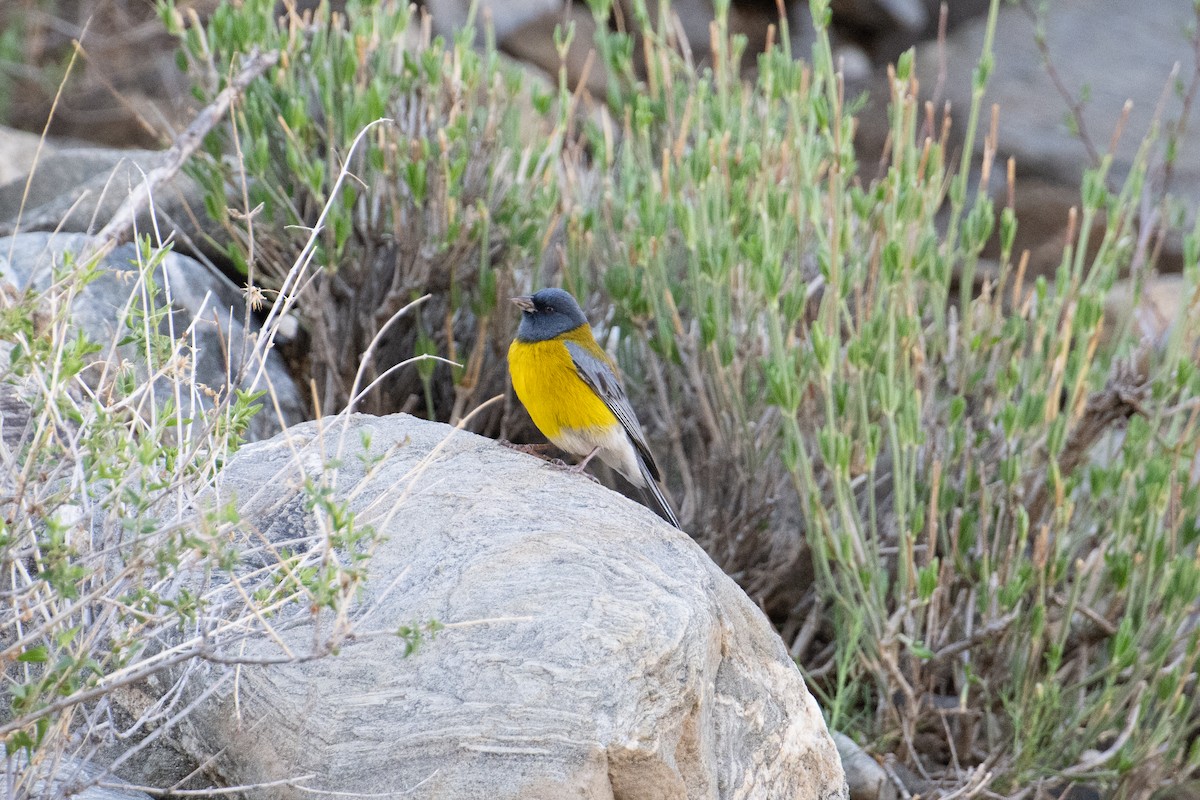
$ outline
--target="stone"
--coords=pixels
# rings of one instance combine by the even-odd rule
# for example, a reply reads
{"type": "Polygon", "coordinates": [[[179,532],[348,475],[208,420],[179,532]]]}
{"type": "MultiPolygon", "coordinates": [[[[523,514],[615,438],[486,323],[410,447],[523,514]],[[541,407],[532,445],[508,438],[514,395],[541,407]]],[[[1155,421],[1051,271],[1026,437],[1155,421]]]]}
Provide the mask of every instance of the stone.
{"type": "Polygon", "coordinates": [[[899,792],[881,765],[848,736],[835,732],[833,736],[846,774],[850,800],[898,800],[899,792]]]}
{"type": "MultiPolygon", "coordinates": [[[[902,18],[894,21],[901,24],[881,25],[890,19],[882,15],[858,24],[875,33],[870,42],[875,64],[882,65],[894,63],[906,50],[927,40],[936,40],[943,6],[945,6],[947,31],[953,32],[960,24],[987,14],[990,4],[989,0],[957,0],[947,3],[942,0],[920,0],[921,11],[907,8],[902,10],[902,18]],[[924,25],[919,25],[923,18],[924,25]]],[[[835,9],[835,24],[848,21],[844,19],[839,20],[835,9]]],[[[858,4],[864,0],[853,0],[858,4]]]]}
{"type": "MultiPolygon", "coordinates": [[[[238,374],[240,364],[230,365],[226,353],[239,354],[248,335],[242,323],[245,304],[239,289],[223,276],[191,258],[175,253],[168,253],[156,273],[158,286],[170,288],[173,330],[178,337],[193,326],[196,357],[197,402],[211,408],[211,399],[202,387],[227,392],[229,374],[238,374]]],[[[139,292],[136,245],[128,244],[117,247],[103,259],[100,277],[81,289],[74,299],[71,311],[75,324],[102,347],[126,337],[124,310],[134,292],[139,292]]],[[[44,292],[54,279],[53,272],[68,253],[79,255],[93,240],[82,234],[27,233],[0,239],[0,280],[18,291],[44,292]]],[[[264,381],[251,385],[255,369],[249,369],[240,387],[263,389],[269,383],[278,398],[283,419],[278,419],[270,403],[251,421],[247,436],[255,440],[276,434],[283,424],[291,424],[304,418],[304,408],[299,391],[278,354],[272,350],[267,357],[264,381]]],[[[133,363],[144,363],[144,354],[132,343],[119,346],[117,354],[133,363]]],[[[162,401],[175,398],[170,381],[160,380],[155,392],[162,401]]],[[[171,330],[164,321],[163,333],[171,330]]]]}
{"type": "MultiPolygon", "coordinates": [[[[1075,100],[1086,98],[1082,113],[1084,129],[1098,154],[1106,153],[1127,101],[1132,105],[1114,154],[1108,185],[1118,190],[1131,170],[1137,153],[1160,111],[1162,129],[1174,128],[1183,109],[1174,82],[1186,80],[1195,58],[1187,31],[1196,26],[1195,13],[1190,0],[1166,0],[1142,5],[1118,0],[1065,0],[1047,5],[1045,40],[1055,72],[1075,100]]],[[[998,208],[1008,201],[1004,166],[1010,157],[1015,159],[1016,181],[1013,193],[1018,224],[1013,260],[1029,249],[1029,277],[1055,274],[1068,234],[1068,209],[1081,206],[1080,188],[1084,170],[1092,164],[1087,147],[1068,122],[1072,118],[1069,103],[1056,88],[1038,49],[1034,19],[1020,6],[1003,3],[998,12],[994,49],[994,65],[985,95],[980,131],[975,143],[976,155],[981,154],[993,104],[999,107],[996,165],[988,188],[998,208]]],[[[938,84],[940,51],[936,41],[919,45],[914,69],[923,94],[939,106],[948,100],[953,112],[952,147],[959,148],[971,100],[973,70],[979,58],[986,29],[986,16],[977,16],[951,29],[945,45],[945,82],[939,97],[930,97],[938,84]]],[[[1188,208],[1200,203],[1200,127],[1190,123],[1183,128],[1168,190],[1188,208]]],[[[1155,267],[1164,272],[1179,272],[1183,266],[1181,238],[1173,233],[1167,237],[1155,267]]],[[[1162,135],[1151,150],[1148,192],[1157,193],[1165,142],[1162,135]]],[[[880,137],[873,131],[868,136],[870,153],[880,137]]],[[[999,244],[993,240],[986,255],[994,258],[999,244]]],[[[866,127],[879,129],[878,119],[866,127]]],[[[1092,236],[1093,250],[1100,237],[1092,236]]]]}
{"type": "Polygon", "coordinates": [[[565,5],[559,0],[488,0],[477,4],[472,0],[430,0],[424,5],[431,17],[434,34],[449,38],[454,36],[473,18],[479,42],[483,42],[487,26],[491,25],[497,42],[502,42],[520,29],[549,15],[563,17],[565,5]]]}
{"type": "MultiPolygon", "coordinates": [[[[1190,308],[1194,289],[1183,275],[1173,274],[1150,276],[1138,292],[1130,279],[1119,280],[1106,295],[1101,343],[1107,347],[1114,336],[1128,325],[1139,344],[1133,352],[1135,369],[1141,374],[1149,374],[1153,367],[1153,356],[1164,352],[1183,324],[1183,331],[1194,330],[1195,311],[1190,308]]],[[[1182,355],[1189,356],[1195,364],[1200,365],[1200,340],[1192,338],[1182,340],[1182,355]]]]}
{"type": "Polygon", "coordinates": [[[922,0],[832,0],[830,6],[833,17],[838,23],[866,29],[882,28],[887,29],[897,27],[902,30],[917,31],[924,29],[929,24],[929,11],[922,0]]]}
{"type": "MultiPolygon", "coordinates": [[[[0,126],[0,187],[23,178],[29,173],[29,165],[33,163],[41,137],[35,134],[0,126]]],[[[53,146],[43,147],[43,155],[53,154],[53,146]]],[[[0,217],[4,217],[4,212],[0,209],[0,217]]]]}
{"type": "Polygon", "coordinates": [[[549,76],[556,76],[560,67],[565,68],[569,87],[583,85],[594,97],[605,97],[608,80],[607,69],[594,46],[595,20],[587,6],[571,5],[564,10],[547,13],[527,21],[499,43],[503,49],[515,59],[538,68],[542,73],[536,76],[530,75],[528,80],[545,82],[549,76]],[[573,23],[575,33],[563,59],[560,55],[554,41],[555,28],[573,23]]]}
{"type": "MultiPolygon", "coordinates": [[[[67,233],[95,233],[110,219],[135,187],[166,158],[166,151],[126,150],[50,143],[35,166],[30,158],[18,178],[0,186],[0,235],[52,231],[67,233]],[[26,196],[26,178],[32,168],[33,176],[26,196]]],[[[136,229],[142,233],[159,232],[162,238],[173,232],[180,241],[179,246],[191,252],[216,252],[207,241],[224,242],[228,237],[206,215],[202,188],[187,175],[180,172],[165,183],[152,197],[153,211],[145,209],[135,218],[136,229]]]]}
{"type": "MultiPolygon", "coordinates": [[[[255,635],[223,655],[254,660],[185,720],[176,738],[190,743],[190,755],[227,783],[245,785],[295,779],[256,790],[262,800],[310,797],[308,790],[364,796],[506,800],[722,798],[841,800],[848,796],[837,750],[803,678],[764,616],[691,538],[619,494],[476,435],[411,417],[351,415],[295,426],[274,439],[243,447],[223,471],[219,488],[202,506],[236,500],[250,543],[285,542],[294,554],[324,542],[303,489],[305,477],[327,483],[327,499],[375,530],[367,577],[344,616],[356,633],[340,639],[338,655],[306,659],[337,626],[333,614],[301,603],[276,611],[270,622],[279,639],[255,635]],[[368,634],[436,621],[443,630],[421,638],[413,653],[401,636],[368,634]],[[283,645],[296,657],[277,664],[283,645]]],[[[188,692],[199,692],[232,674],[232,666],[213,664],[188,692]]]]}
{"type": "MultiPolygon", "coordinates": [[[[1162,0],[1152,3],[1130,3],[1123,0],[1062,0],[1049,5],[1045,28],[1046,43],[1055,68],[1066,87],[1078,96],[1086,85],[1089,98],[1082,116],[1096,149],[1104,153],[1127,100],[1134,104],[1113,161],[1113,180],[1119,182],[1128,172],[1134,156],[1150,125],[1163,90],[1172,91],[1172,72],[1178,62],[1189,70],[1195,59],[1187,31],[1197,23],[1191,0],[1162,0]]],[[[1015,155],[1020,175],[1033,174],[1077,187],[1088,158],[1086,148],[1065,122],[1069,109],[1043,66],[1036,41],[1034,21],[1020,7],[1005,4],[999,9],[994,48],[994,67],[984,100],[985,110],[995,103],[1000,105],[998,164],[1015,155]]],[[[945,98],[951,102],[960,133],[970,106],[972,74],[982,49],[987,17],[978,17],[959,26],[947,39],[945,98]]],[[[1179,158],[1173,188],[1196,203],[1200,198],[1200,159],[1179,158]]],[[[937,82],[939,53],[935,42],[920,46],[916,65],[922,88],[929,91],[937,82]]],[[[1180,154],[1200,153],[1200,126],[1189,125],[1179,145],[1180,154]]],[[[1171,94],[1164,122],[1179,117],[1178,98],[1171,94]]],[[[982,152],[982,133],[975,145],[982,152]]]]}
{"type": "MultiPolygon", "coordinates": [[[[594,45],[596,22],[592,11],[585,5],[534,2],[510,3],[499,5],[493,3],[483,7],[491,10],[498,46],[507,54],[538,67],[556,79],[560,68],[565,67],[569,87],[582,85],[597,98],[605,96],[608,81],[607,68],[594,45]],[[555,29],[574,25],[574,35],[564,59],[555,44],[555,29]]],[[[669,8],[676,23],[671,33],[686,41],[687,52],[700,64],[711,60],[710,26],[716,17],[711,0],[674,0],[669,8]]],[[[779,23],[776,7],[768,5],[736,4],[729,8],[728,25],[731,35],[746,36],[747,46],[742,66],[753,70],[757,55],[765,49],[769,26],[779,23]]],[[[466,11],[472,4],[458,0],[439,0],[430,6],[435,31],[448,36],[466,21],[466,11]]],[[[613,14],[629,26],[636,17],[633,3],[622,0],[613,14]]],[[[807,54],[811,41],[802,37],[811,30],[811,20],[805,16],[797,27],[795,40],[807,54]]],[[[640,59],[642,54],[638,50],[634,59],[640,59]]],[[[479,35],[482,42],[482,26],[479,35]]]]}

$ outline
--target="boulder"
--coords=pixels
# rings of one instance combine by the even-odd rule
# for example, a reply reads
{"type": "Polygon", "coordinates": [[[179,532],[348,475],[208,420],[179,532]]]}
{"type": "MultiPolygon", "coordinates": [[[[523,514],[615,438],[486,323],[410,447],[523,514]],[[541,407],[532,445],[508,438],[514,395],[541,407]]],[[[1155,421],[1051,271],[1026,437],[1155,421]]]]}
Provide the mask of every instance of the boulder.
{"type": "MultiPolygon", "coordinates": [[[[250,341],[247,354],[253,345],[243,324],[245,302],[239,289],[220,274],[186,256],[168,252],[154,275],[160,290],[158,304],[165,304],[163,292],[169,288],[173,316],[162,323],[162,332],[183,336],[185,331],[193,331],[191,344],[195,349],[195,402],[210,408],[212,400],[206,389],[227,393],[230,375],[238,375],[243,343],[250,341]]],[[[135,244],[118,246],[102,260],[99,276],[76,294],[71,311],[75,324],[104,349],[100,357],[108,355],[108,345],[126,338],[127,305],[142,290],[138,280],[138,252],[135,244]]],[[[0,281],[19,291],[45,292],[56,279],[54,273],[68,253],[78,256],[93,240],[82,234],[29,233],[0,238],[0,281]]],[[[252,420],[248,433],[250,439],[266,438],[278,432],[282,426],[305,418],[301,395],[277,352],[268,353],[264,379],[253,385],[255,369],[249,368],[239,386],[246,389],[266,389],[268,382],[278,399],[282,420],[273,411],[270,404],[252,420]]],[[[144,364],[145,356],[134,343],[120,344],[113,356],[144,364]]],[[[161,401],[175,400],[172,382],[159,378],[155,392],[161,401]]]]}
{"type": "MultiPolygon", "coordinates": [[[[1163,130],[1173,128],[1183,109],[1175,81],[1186,83],[1196,57],[1188,33],[1197,23],[1191,0],[1163,0],[1151,3],[1129,3],[1122,0],[1063,0],[1048,5],[1044,26],[1045,40],[1056,74],[1075,100],[1083,98],[1082,123],[1097,152],[1105,153],[1128,100],[1133,104],[1114,156],[1109,185],[1118,188],[1128,174],[1144,137],[1151,131],[1160,105],[1163,130]]],[[[994,65],[984,99],[984,116],[975,146],[981,154],[991,105],[999,104],[997,164],[990,189],[1002,203],[1006,191],[1003,165],[1010,156],[1017,160],[1016,207],[1019,221],[1015,251],[1032,250],[1029,275],[1052,275],[1060,259],[1068,225],[1067,208],[1080,205],[1080,180],[1091,159],[1081,137],[1072,130],[1070,108],[1045,68],[1037,43],[1035,23],[1022,7],[1003,3],[998,15],[994,46],[994,65]]],[[[956,135],[962,134],[971,100],[973,70],[980,56],[987,20],[981,15],[953,29],[947,38],[945,82],[939,103],[948,100],[953,108],[956,135]]],[[[1180,139],[1170,190],[1191,208],[1200,202],[1200,126],[1187,124],[1180,139]]],[[[936,42],[929,41],[917,48],[916,71],[923,92],[931,93],[938,82],[940,53],[936,42]]],[[[1178,237],[1168,237],[1158,264],[1165,271],[1180,271],[1182,259],[1178,237]]],[[[1151,155],[1151,164],[1161,163],[1165,140],[1161,137],[1151,155]]]]}
{"type": "Polygon", "coordinates": [[[424,5],[430,13],[434,34],[449,38],[455,36],[472,18],[477,29],[478,41],[482,42],[487,28],[491,27],[497,42],[501,42],[527,25],[549,15],[563,17],[568,5],[559,0],[489,0],[477,4],[472,0],[431,0],[424,5]]]}
{"type": "MultiPolygon", "coordinates": [[[[1078,97],[1086,91],[1088,99],[1082,116],[1097,150],[1105,151],[1127,100],[1134,104],[1115,157],[1114,174],[1118,180],[1127,172],[1142,140],[1148,131],[1165,88],[1173,101],[1167,104],[1164,122],[1179,117],[1178,99],[1173,97],[1172,72],[1178,63],[1189,69],[1195,59],[1187,31],[1196,24],[1192,0],[1163,0],[1145,5],[1117,0],[1063,0],[1050,5],[1045,20],[1046,45],[1062,83],[1078,97]]],[[[1041,62],[1033,19],[1020,7],[1004,4],[999,11],[994,47],[995,64],[983,103],[1000,105],[998,163],[1009,156],[1017,157],[1019,169],[1076,185],[1089,156],[1079,138],[1067,125],[1069,109],[1041,62]]],[[[945,94],[963,125],[970,104],[972,73],[982,48],[987,18],[979,17],[957,28],[947,40],[945,94]]],[[[1200,162],[1182,157],[1176,165],[1177,189],[1200,199],[1200,162]]],[[[938,73],[937,44],[930,42],[919,48],[917,65],[922,87],[932,89],[938,73]]],[[[1183,154],[1200,152],[1200,129],[1190,125],[1178,149],[1183,154]]],[[[975,144],[982,151],[982,135],[975,144]]]]}
{"type": "MultiPolygon", "coordinates": [[[[20,180],[23,189],[24,180],[35,157],[41,137],[35,134],[13,129],[0,125],[0,187],[20,180]]],[[[43,155],[53,152],[53,146],[43,147],[43,155]]],[[[0,218],[6,217],[4,211],[0,208],[0,218]]]]}
{"type": "MultiPolygon", "coordinates": [[[[0,129],[0,172],[8,161],[10,174],[17,171],[17,177],[0,185],[0,235],[35,232],[94,233],[109,221],[134,188],[143,182],[145,175],[162,164],[167,157],[166,151],[125,150],[83,146],[48,140],[35,167],[27,141],[17,132],[0,129]]],[[[164,184],[152,197],[153,211],[144,208],[136,218],[137,231],[147,234],[157,229],[163,238],[175,231],[180,247],[192,252],[219,253],[219,246],[228,239],[219,226],[209,221],[205,209],[203,191],[195,181],[180,172],[164,184]]]]}
{"type": "MultiPolygon", "coordinates": [[[[358,545],[371,553],[367,577],[342,617],[301,604],[276,611],[270,620],[275,636],[256,636],[221,655],[251,661],[191,713],[174,738],[224,784],[259,784],[255,798],[308,798],[311,790],[354,796],[507,800],[722,798],[846,799],[847,791],[836,748],[802,677],[764,616],[691,539],[634,502],[585,479],[476,435],[402,415],[379,418],[355,414],[297,426],[271,440],[244,447],[222,473],[220,488],[203,505],[237,502],[248,547],[319,553],[325,540],[312,509],[313,481],[325,485],[319,495],[370,536],[358,545]],[[319,656],[342,622],[338,655],[319,656]],[[405,627],[410,636],[379,635],[405,627]]],[[[209,691],[234,668],[212,663],[190,692],[209,691]]],[[[128,776],[141,784],[154,776],[128,776]]]]}

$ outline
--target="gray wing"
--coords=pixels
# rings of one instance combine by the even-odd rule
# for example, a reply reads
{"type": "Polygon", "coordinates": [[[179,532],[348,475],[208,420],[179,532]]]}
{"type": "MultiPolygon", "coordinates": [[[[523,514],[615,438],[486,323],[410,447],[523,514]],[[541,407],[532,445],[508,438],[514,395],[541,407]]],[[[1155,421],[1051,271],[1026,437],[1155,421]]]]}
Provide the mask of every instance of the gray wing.
{"type": "Polygon", "coordinates": [[[591,354],[579,344],[569,341],[564,343],[574,363],[578,375],[600,397],[619,420],[636,450],[639,470],[646,485],[641,491],[651,507],[678,529],[683,529],[659,484],[660,474],[648,447],[638,419],[616,374],[607,362],[591,354]]]}
{"type": "Polygon", "coordinates": [[[660,478],[660,474],[651,454],[635,412],[618,378],[608,363],[590,353],[581,345],[569,341],[564,343],[573,360],[577,372],[584,381],[605,403],[621,423],[650,475],[657,482],[660,478]]]}

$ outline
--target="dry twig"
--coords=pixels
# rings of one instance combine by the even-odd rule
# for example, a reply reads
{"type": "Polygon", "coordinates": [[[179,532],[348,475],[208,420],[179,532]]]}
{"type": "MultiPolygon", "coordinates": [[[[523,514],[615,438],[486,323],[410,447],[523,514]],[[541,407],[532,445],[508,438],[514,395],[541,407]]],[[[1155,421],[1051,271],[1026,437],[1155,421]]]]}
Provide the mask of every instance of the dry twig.
{"type": "Polygon", "coordinates": [[[249,84],[278,62],[280,55],[277,50],[266,53],[253,53],[247,59],[241,71],[175,140],[167,151],[161,164],[146,175],[144,180],[126,199],[112,218],[95,237],[90,255],[107,253],[126,236],[137,215],[150,201],[155,191],[175,175],[198,148],[207,134],[224,116],[235,98],[241,94],[249,84]]]}

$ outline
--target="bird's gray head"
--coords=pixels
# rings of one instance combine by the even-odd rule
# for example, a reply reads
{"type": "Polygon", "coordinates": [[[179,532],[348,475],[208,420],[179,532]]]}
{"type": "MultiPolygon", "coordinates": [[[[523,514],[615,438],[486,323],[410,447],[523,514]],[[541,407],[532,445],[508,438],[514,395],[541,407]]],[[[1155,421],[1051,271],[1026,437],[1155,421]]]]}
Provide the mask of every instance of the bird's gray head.
{"type": "Polygon", "coordinates": [[[574,297],[562,289],[551,288],[541,290],[530,296],[521,296],[512,298],[512,302],[522,310],[522,317],[517,334],[517,339],[524,342],[537,342],[549,340],[588,323],[587,319],[574,297]]]}

